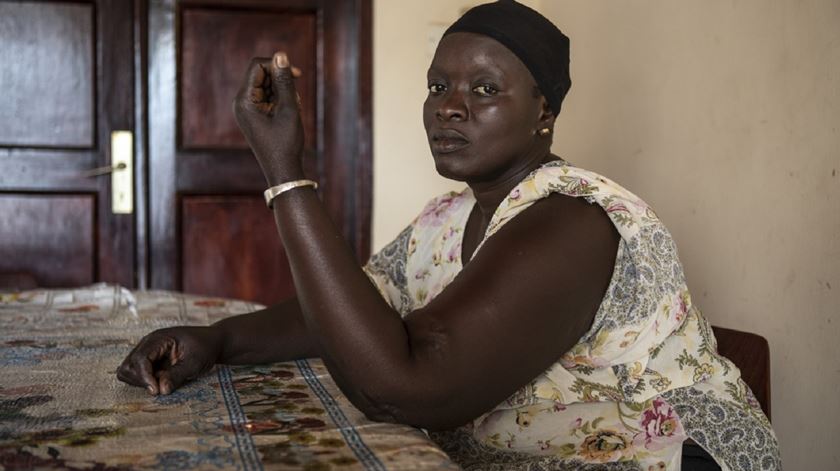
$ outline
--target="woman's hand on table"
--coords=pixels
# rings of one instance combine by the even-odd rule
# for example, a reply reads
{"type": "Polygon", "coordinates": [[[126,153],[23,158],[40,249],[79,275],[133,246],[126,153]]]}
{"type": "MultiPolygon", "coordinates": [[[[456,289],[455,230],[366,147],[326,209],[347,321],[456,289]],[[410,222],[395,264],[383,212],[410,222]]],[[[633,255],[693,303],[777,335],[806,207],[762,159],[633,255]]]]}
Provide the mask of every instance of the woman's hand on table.
{"type": "Polygon", "coordinates": [[[218,360],[222,349],[221,333],[215,327],[174,327],[157,330],[145,336],[125,359],[116,372],[118,379],[128,384],[145,388],[152,395],[169,394],[185,382],[193,379],[210,370],[218,360]]]}
{"type": "Polygon", "coordinates": [[[288,181],[304,178],[301,161],[303,153],[304,136],[300,113],[300,100],[295,88],[294,79],[301,72],[290,65],[285,53],[277,52],[272,59],[264,58],[252,59],[246,75],[245,81],[233,101],[233,110],[236,121],[256,157],[269,184],[274,185],[288,181]]]}
{"type": "Polygon", "coordinates": [[[144,336],[116,371],[118,379],[129,384],[147,389],[151,395],[169,394],[185,382],[195,378],[211,369],[215,363],[235,365],[271,363],[318,356],[316,345],[307,332],[297,298],[291,298],[268,308],[223,319],[208,327],[189,326],[173,327],[158,330],[144,336]]]}

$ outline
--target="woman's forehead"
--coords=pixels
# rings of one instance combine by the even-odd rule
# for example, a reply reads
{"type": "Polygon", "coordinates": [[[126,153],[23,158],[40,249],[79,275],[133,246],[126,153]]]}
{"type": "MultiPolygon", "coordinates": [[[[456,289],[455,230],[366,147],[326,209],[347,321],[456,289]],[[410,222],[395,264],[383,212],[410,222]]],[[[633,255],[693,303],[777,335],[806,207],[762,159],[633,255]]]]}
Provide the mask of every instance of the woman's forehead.
{"type": "Polygon", "coordinates": [[[429,73],[443,73],[447,74],[484,72],[511,78],[515,77],[530,78],[530,73],[525,66],[514,53],[497,41],[489,37],[480,34],[459,32],[444,36],[438,46],[434,57],[429,69],[429,73]]]}

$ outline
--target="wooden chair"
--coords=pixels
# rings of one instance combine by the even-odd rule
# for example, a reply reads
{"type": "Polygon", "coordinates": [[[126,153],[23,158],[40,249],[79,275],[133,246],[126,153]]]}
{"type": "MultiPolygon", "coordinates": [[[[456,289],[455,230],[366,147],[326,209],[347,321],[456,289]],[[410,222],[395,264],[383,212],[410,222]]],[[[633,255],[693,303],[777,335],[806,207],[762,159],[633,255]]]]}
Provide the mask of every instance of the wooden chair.
{"type": "Polygon", "coordinates": [[[747,383],[769,419],[771,415],[770,361],[769,352],[769,344],[765,338],[756,334],[721,327],[713,326],[714,334],[717,340],[719,353],[729,359],[740,369],[743,380],[747,383]]]}

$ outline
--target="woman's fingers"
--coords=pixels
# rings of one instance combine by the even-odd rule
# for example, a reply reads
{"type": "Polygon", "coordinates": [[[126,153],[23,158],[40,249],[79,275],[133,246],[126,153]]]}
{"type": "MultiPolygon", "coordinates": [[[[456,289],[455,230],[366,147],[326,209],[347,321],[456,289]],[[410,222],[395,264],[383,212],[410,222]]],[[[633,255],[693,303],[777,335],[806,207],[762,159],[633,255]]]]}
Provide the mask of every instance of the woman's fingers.
{"type": "Polygon", "coordinates": [[[154,375],[153,363],[144,356],[135,351],[127,358],[124,361],[118,369],[117,376],[119,380],[131,385],[144,388],[151,394],[156,396],[159,392],[159,387],[158,382],[154,375]]]}
{"type": "Polygon", "coordinates": [[[272,59],[258,57],[252,59],[247,71],[244,83],[240,89],[234,101],[234,110],[236,114],[236,107],[244,105],[248,108],[255,109],[265,114],[271,114],[277,106],[281,107],[294,103],[299,105],[300,99],[294,87],[294,79],[302,76],[302,71],[290,64],[287,55],[283,52],[277,52],[272,59]]]}
{"type": "Polygon", "coordinates": [[[186,381],[190,379],[195,373],[195,357],[182,362],[183,350],[176,341],[167,351],[167,353],[158,363],[157,368],[154,373],[159,389],[160,394],[167,395],[179,387],[186,381]]]}
{"type": "Polygon", "coordinates": [[[279,52],[264,64],[262,59],[254,59],[245,83],[233,103],[233,111],[236,122],[254,154],[267,180],[272,184],[298,178],[302,175],[301,162],[303,146],[303,128],[301,122],[299,102],[295,88],[293,69],[285,53],[279,52]],[[248,92],[253,88],[259,88],[259,91],[248,92]]]}
{"type": "Polygon", "coordinates": [[[244,87],[240,91],[240,98],[244,99],[255,104],[265,101],[266,95],[266,80],[268,76],[267,70],[268,58],[253,58],[246,72],[246,78],[244,87]]]}
{"type": "Polygon", "coordinates": [[[158,385],[151,372],[151,364],[145,365],[142,363],[147,363],[147,359],[134,357],[134,352],[126,358],[117,370],[117,378],[121,381],[131,385],[146,388],[152,394],[156,393],[158,385]]]}
{"type": "Polygon", "coordinates": [[[178,388],[185,382],[190,379],[195,372],[183,363],[173,365],[168,362],[155,373],[159,386],[159,390],[160,394],[167,395],[171,393],[178,388]]]}
{"type": "Polygon", "coordinates": [[[156,337],[150,340],[145,338],[129,355],[118,368],[117,375],[118,379],[129,384],[145,388],[152,395],[157,395],[162,391],[155,373],[155,364],[163,359],[170,364],[177,358],[176,345],[173,339],[156,337]]]}
{"type": "Polygon", "coordinates": [[[270,68],[270,59],[266,58],[253,58],[250,63],[246,72],[245,79],[237,94],[233,101],[234,116],[238,116],[240,111],[248,111],[256,109],[261,113],[268,114],[273,110],[270,68]]]}
{"type": "Polygon", "coordinates": [[[169,394],[186,382],[211,369],[219,357],[221,345],[221,339],[214,329],[207,327],[183,326],[163,329],[153,332],[144,337],[126,358],[117,370],[118,379],[128,384],[145,388],[152,395],[169,394]]]}

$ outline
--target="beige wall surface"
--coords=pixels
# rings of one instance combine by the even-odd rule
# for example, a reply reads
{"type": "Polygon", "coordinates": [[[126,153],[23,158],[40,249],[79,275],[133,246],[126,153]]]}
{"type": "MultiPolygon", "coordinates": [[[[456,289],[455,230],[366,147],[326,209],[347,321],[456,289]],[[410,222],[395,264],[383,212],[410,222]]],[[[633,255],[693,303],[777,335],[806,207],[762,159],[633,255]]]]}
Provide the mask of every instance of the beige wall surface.
{"type": "MultiPolygon", "coordinates": [[[[576,164],[606,174],[650,202],[674,234],[695,301],[714,324],[759,333],[771,344],[773,423],[779,437],[786,469],[840,469],[840,450],[835,443],[840,430],[840,214],[840,0],[699,0],[671,1],[545,0],[529,2],[551,19],[572,38],[572,89],[556,126],[555,152],[576,164]]],[[[374,248],[380,248],[411,219],[431,195],[463,186],[436,177],[423,132],[420,110],[424,98],[430,24],[451,22],[462,6],[479,2],[379,0],[374,3],[374,248]]]]}
{"type": "Polygon", "coordinates": [[[695,301],[714,324],[759,333],[768,339],[771,349],[773,419],[786,469],[840,469],[840,450],[835,443],[840,431],[840,217],[840,2],[828,0],[654,1],[617,2],[593,1],[543,1],[543,11],[572,38],[572,90],[556,127],[555,151],[579,164],[610,176],[649,201],[674,234],[695,301]]]}

